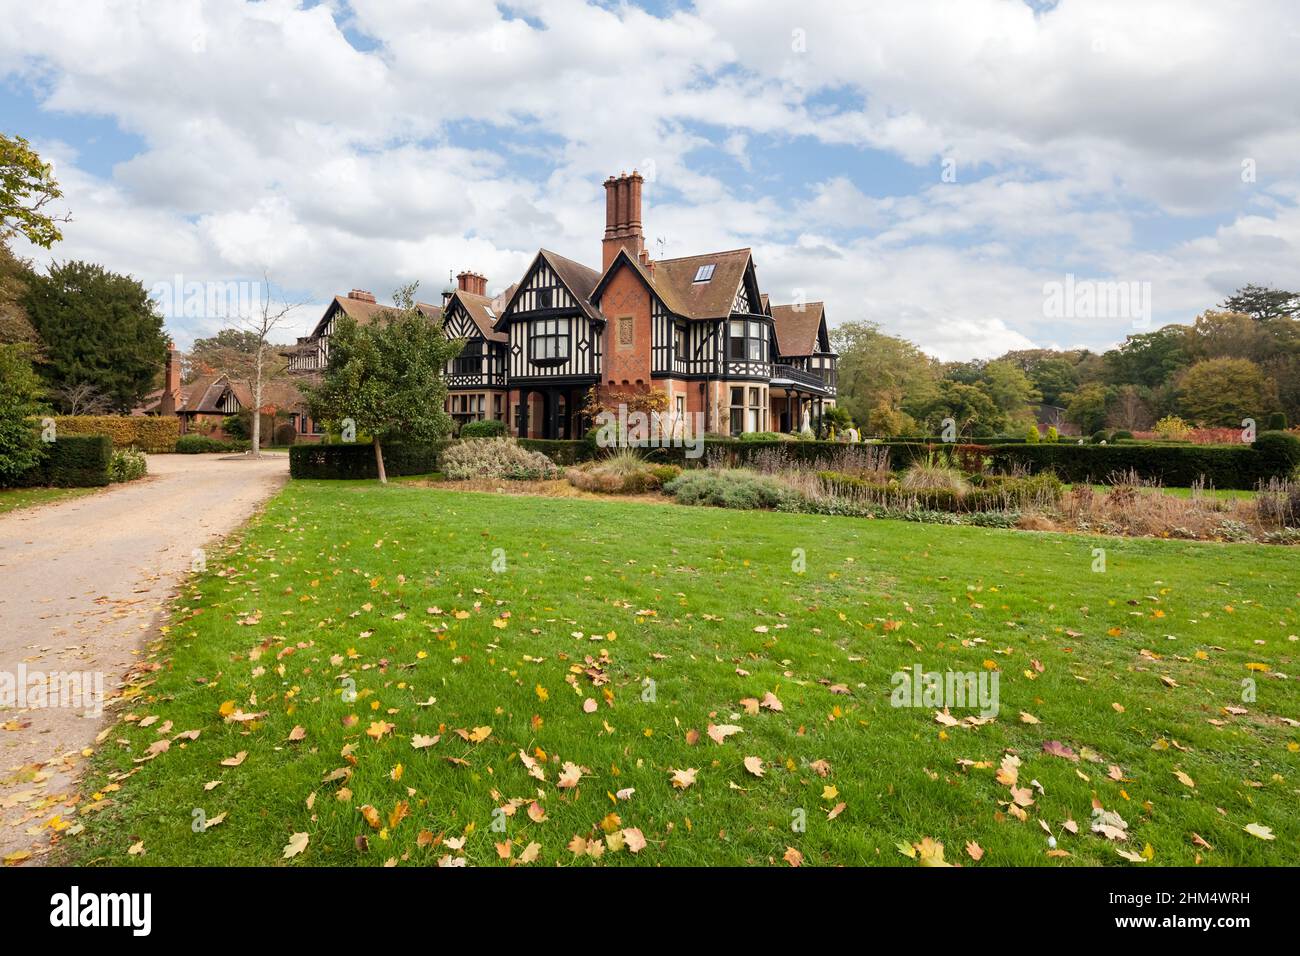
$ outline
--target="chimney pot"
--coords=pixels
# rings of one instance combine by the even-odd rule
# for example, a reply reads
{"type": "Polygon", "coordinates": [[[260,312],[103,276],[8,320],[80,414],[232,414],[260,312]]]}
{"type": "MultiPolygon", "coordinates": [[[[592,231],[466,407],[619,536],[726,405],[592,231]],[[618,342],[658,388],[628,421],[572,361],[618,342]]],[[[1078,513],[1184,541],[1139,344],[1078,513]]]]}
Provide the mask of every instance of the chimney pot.
{"type": "Polygon", "coordinates": [[[634,259],[640,258],[644,248],[641,218],[641,185],[644,179],[635,170],[630,177],[624,170],[618,177],[610,177],[603,183],[606,190],[606,225],[602,247],[602,268],[607,269],[617,256],[619,248],[625,248],[634,259]]]}

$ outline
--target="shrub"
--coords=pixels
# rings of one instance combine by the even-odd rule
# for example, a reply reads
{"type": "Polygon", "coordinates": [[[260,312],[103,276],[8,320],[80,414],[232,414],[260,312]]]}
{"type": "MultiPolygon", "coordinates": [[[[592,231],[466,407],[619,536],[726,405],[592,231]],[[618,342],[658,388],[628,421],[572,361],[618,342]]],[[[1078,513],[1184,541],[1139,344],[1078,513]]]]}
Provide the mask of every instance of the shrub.
{"type": "Polygon", "coordinates": [[[137,448],[148,453],[169,453],[174,451],[179,435],[179,420],[174,416],[127,416],[97,415],[93,416],[59,416],[54,419],[57,433],[61,435],[88,435],[97,434],[109,436],[114,448],[137,448]]]}
{"type": "Polygon", "coordinates": [[[33,369],[30,350],[24,346],[0,344],[0,484],[22,482],[30,471],[38,466],[43,457],[39,420],[32,417],[42,414],[44,387],[33,369]]]}
{"type": "Polygon", "coordinates": [[[1056,426],[1049,426],[1046,436],[1046,441],[1052,443],[1059,441],[1060,435],[1056,426]]]}
{"type": "Polygon", "coordinates": [[[794,440],[794,436],[786,435],[781,433],[766,431],[768,432],[746,432],[738,436],[739,441],[750,442],[756,441],[760,442],[783,441],[794,440]]]}
{"type": "Polygon", "coordinates": [[[654,477],[661,487],[676,478],[682,474],[682,469],[680,466],[669,464],[651,466],[651,473],[654,477]]]}
{"type": "Polygon", "coordinates": [[[460,429],[459,438],[494,438],[506,436],[506,423],[500,420],[492,419],[484,419],[465,423],[460,429]]]}
{"type": "Polygon", "coordinates": [[[1132,440],[1135,438],[1131,431],[1123,430],[1118,430],[1113,433],[1110,439],[1111,441],[1132,440]]]}
{"type": "Polygon", "coordinates": [[[1098,444],[1107,443],[1110,435],[1104,430],[1098,430],[1091,435],[1090,439],[1093,444],[1098,444]]]}
{"type": "Polygon", "coordinates": [[[1300,436],[1283,431],[1270,431],[1259,434],[1251,447],[1260,454],[1265,477],[1289,478],[1296,474],[1300,464],[1300,436]]]}
{"type": "Polygon", "coordinates": [[[298,435],[296,428],[292,423],[285,422],[276,427],[274,431],[274,444],[278,446],[292,446],[296,442],[298,435]]]}
{"type": "Polygon", "coordinates": [[[526,450],[543,454],[555,464],[568,465],[600,456],[601,450],[593,442],[590,446],[584,441],[549,439],[525,439],[510,439],[526,450]]]}
{"type": "Polygon", "coordinates": [[[565,474],[571,484],[583,490],[601,493],[639,494],[660,487],[662,482],[657,473],[659,469],[671,469],[680,474],[680,469],[673,466],[655,466],[632,449],[620,449],[599,460],[585,463],[569,469],[565,474]]]}
{"type": "Polygon", "coordinates": [[[1036,425],[1031,425],[1027,427],[1025,434],[1025,439],[1027,443],[1037,443],[1040,441],[1040,437],[1038,429],[1036,425]]]}
{"type": "Polygon", "coordinates": [[[513,439],[504,438],[484,439],[470,438],[451,444],[440,455],[441,470],[450,480],[465,480],[486,478],[518,480],[541,480],[560,477],[560,470],[552,460],[539,452],[528,450],[513,439]]]}
{"type": "Polygon", "coordinates": [[[246,440],[251,439],[251,416],[247,418],[239,414],[223,417],[221,425],[221,431],[230,438],[237,440],[246,440]]]}
{"type": "Polygon", "coordinates": [[[1154,427],[1155,434],[1161,439],[1184,440],[1190,435],[1192,428],[1186,421],[1179,417],[1170,415],[1159,420],[1154,427]]]}
{"type": "Polygon", "coordinates": [[[1300,528],[1300,482],[1275,478],[1261,483],[1256,499],[1257,513],[1261,522],[1282,527],[1300,528]]]}
{"type": "Polygon", "coordinates": [[[681,503],[691,505],[709,505],[719,507],[741,509],[775,509],[790,503],[795,496],[772,477],[741,469],[718,469],[708,468],[684,472],[664,486],[664,491],[673,496],[681,503]]]}
{"type": "Polygon", "coordinates": [[[114,483],[131,481],[144,477],[147,473],[147,460],[144,453],[136,449],[113,449],[108,470],[109,480],[114,483]]]}
{"type": "Polygon", "coordinates": [[[248,443],[239,441],[215,439],[208,436],[195,434],[182,435],[176,442],[174,450],[178,453],[185,454],[192,454],[242,451],[248,449],[248,443]]]}
{"type": "Polygon", "coordinates": [[[923,462],[916,462],[906,469],[901,480],[902,487],[910,491],[928,490],[945,490],[959,496],[965,493],[970,486],[958,469],[943,463],[941,458],[933,454],[923,462]]]}
{"type": "Polygon", "coordinates": [[[1286,431],[1288,423],[1286,414],[1282,412],[1274,412],[1269,415],[1266,422],[1266,429],[1270,431],[1286,431]]]}
{"type": "MultiPolygon", "coordinates": [[[[303,443],[290,447],[290,476],[296,479],[376,479],[378,475],[373,445],[356,443],[334,444],[303,443]]],[[[425,444],[392,442],[383,446],[386,475],[393,477],[407,475],[427,474],[437,470],[442,443],[425,444]]]]}

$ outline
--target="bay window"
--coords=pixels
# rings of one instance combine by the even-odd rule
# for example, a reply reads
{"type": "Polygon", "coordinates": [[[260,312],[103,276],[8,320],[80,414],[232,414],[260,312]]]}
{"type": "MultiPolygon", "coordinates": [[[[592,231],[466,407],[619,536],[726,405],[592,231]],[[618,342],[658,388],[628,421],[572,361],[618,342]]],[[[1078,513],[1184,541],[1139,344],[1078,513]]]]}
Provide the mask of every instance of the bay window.
{"type": "Polygon", "coordinates": [[[560,364],[569,358],[569,318],[550,318],[534,320],[530,325],[529,338],[529,358],[535,364],[560,364]]]}
{"type": "Polygon", "coordinates": [[[766,335],[764,324],[757,320],[731,319],[728,324],[728,356],[730,361],[765,362],[765,345],[766,335]]]}

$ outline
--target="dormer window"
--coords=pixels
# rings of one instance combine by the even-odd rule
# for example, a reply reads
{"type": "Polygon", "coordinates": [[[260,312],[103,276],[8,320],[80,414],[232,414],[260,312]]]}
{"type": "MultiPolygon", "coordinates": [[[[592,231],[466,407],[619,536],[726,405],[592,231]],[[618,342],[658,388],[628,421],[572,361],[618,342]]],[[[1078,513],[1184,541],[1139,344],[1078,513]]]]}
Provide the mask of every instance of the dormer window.
{"type": "Polygon", "coordinates": [[[713,276],[716,264],[710,263],[699,266],[692,282],[699,283],[704,283],[710,281],[713,276]]]}

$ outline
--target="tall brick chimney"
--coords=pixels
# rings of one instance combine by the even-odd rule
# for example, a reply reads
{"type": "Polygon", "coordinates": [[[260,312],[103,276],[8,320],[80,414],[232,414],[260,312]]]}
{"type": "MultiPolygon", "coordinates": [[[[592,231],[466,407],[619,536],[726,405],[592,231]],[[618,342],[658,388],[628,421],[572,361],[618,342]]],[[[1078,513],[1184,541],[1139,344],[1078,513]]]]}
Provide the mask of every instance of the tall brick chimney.
{"type": "Polygon", "coordinates": [[[631,175],[622,172],[617,178],[612,176],[604,182],[607,202],[606,211],[607,220],[602,246],[602,271],[606,270],[617,256],[620,249],[626,249],[634,260],[644,259],[644,238],[642,232],[641,205],[643,177],[634,169],[631,175]]]}
{"type": "Polygon", "coordinates": [[[161,395],[159,400],[158,411],[160,415],[175,415],[180,398],[181,382],[181,354],[175,347],[173,342],[169,340],[165,369],[164,381],[161,395]]]}
{"type": "Polygon", "coordinates": [[[486,296],[487,278],[479,273],[464,271],[456,275],[458,290],[481,296],[486,296]]]}

